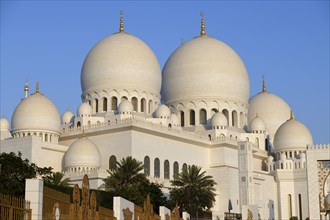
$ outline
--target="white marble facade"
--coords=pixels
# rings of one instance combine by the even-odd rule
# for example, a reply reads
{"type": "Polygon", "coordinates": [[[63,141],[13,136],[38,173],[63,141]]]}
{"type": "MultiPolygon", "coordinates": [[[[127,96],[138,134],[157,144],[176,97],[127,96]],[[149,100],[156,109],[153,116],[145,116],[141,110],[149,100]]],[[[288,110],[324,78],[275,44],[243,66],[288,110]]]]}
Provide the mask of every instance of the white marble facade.
{"type": "Polygon", "coordinates": [[[303,124],[294,118],[289,106],[283,99],[267,91],[264,83],[260,92],[249,99],[249,78],[243,62],[237,53],[226,44],[205,34],[204,24],[202,26],[201,35],[183,44],[174,51],[161,71],[158,61],[152,50],[141,40],[123,31],[110,35],[95,45],[87,55],[81,72],[82,104],[77,107],[77,115],[70,111],[64,112],[61,117],[55,105],[38,88],[30,95],[28,84],[24,88],[25,94],[17,106],[11,120],[11,127],[5,118],[1,118],[1,152],[22,152],[23,156],[40,166],[51,166],[56,171],[61,171],[75,183],[81,183],[84,173],[89,175],[91,188],[97,188],[108,174],[106,170],[115,162],[127,156],[131,156],[143,162],[145,166],[144,171],[151,181],[162,183],[164,193],[169,194],[170,180],[185,166],[194,164],[200,166],[209,174],[213,176],[216,182],[216,200],[213,210],[213,219],[223,219],[230,199],[233,207],[232,213],[243,213],[243,220],[250,211],[256,219],[288,219],[292,216],[296,216],[300,219],[311,218],[320,218],[325,215],[317,195],[324,199],[330,191],[320,192],[320,185],[329,185],[329,180],[318,179],[318,160],[330,161],[330,145],[314,145],[311,133],[303,124]]]}

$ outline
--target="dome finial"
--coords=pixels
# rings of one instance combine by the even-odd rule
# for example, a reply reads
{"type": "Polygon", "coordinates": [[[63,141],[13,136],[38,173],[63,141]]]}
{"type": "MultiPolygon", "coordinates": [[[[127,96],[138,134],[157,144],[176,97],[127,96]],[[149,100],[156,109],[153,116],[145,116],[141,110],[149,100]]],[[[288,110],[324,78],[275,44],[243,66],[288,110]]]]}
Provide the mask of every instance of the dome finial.
{"type": "Polygon", "coordinates": [[[124,32],[124,26],[123,17],[124,13],[123,10],[120,10],[120,27],[119,32],[121,32],[119,33],[124,32]]]}
{"type": "Polygon", "coordinates": [[[28,81],[29,80],[26,80],[24,90],[25,94],[25,98],[27,98],[29,90],[28,81]]]}
{"type": "Polygon", "coordinates": [[[39,89],[39,83],[37,81],[36,86],[36,92],[34,93],[39,93],[40,92],[39,89]]]}
{"type": "Polygon", "coordinates": [[[289,120],[295,119],[292,109],[290,111],[290,119],[289,120]]]}
{"type": "Polygon", "coordinates": [[[262,83],[262,92],[266,92],[266,84],[265,77],[266,76],[262,75],[262,80],[263,78],[262,83]]]}
{"type": "Polygon", "coordinates": [[[204,22],[205,13],[204,12],[200,12],[201,18],[202,16],[201,25],[201,30],[200,35],[202,36],[206,36],[205,27],[205,20],[204,22]]]}

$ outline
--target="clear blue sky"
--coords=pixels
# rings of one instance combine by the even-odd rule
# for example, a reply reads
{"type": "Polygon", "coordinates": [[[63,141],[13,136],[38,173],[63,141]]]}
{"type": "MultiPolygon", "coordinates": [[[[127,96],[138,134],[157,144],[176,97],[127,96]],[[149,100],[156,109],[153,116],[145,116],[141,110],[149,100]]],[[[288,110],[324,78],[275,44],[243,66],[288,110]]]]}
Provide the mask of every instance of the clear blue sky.
{"type": "Polygon", "coordinates": [[[182,38],[186,41],[200,34],[200,10],[205,12],[207,34],[227,43],[241,56],[248,70],[250,81],[250,95],[253,96],[261,90],[261,76],[265,73],[268,90],[284,99],[292,108],[297,119],[304,123],[312,133],[315,143],[329,143],[329,1],[185,1],[38,1],[1,1],[1,96],[0,101],[1,113],[10,121],[13,112],[23,95],[23,87],[27,78],[30,83],[30,90],[34,91],[36,81],[39,81],[41,91],[55,103],[61,114],[69,107],[74,113],[81,101],[80,72],[85,57],[94,44],[106,36],[118,31],[119,11],[124,10],[125,30],[143,40],[152,48],[159,60],[161,68],[175,48],[179,46],[182,38]]]}

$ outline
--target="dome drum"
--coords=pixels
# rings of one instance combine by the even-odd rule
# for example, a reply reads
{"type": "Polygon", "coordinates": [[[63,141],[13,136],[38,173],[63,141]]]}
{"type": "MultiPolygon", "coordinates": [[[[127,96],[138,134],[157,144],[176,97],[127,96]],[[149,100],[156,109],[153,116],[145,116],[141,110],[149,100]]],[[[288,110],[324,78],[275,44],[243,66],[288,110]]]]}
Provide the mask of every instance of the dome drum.
{"type": "Polygon", "coordinates": [[[193,102],[183,102],[175,103],[171,105],[173,110],[180,118],[180,120],[183,115],[184,119],[182,121],[185,127],[191,126],[191,112],[194,112],[194,117],[195,125],[208,125],[212,126],[211,124],[212,116],[218,112],[222,112],[227,119],[227,126],[237,127],[243,129],[246,125],[246,120],[247,104],[240,103],[234,102],[221,101],[217,102],[213,100],[204,101],[198,100],[193,102]]]}
{"type": "Polygon", "coordinates": [[[83,96],[83,100],[89,103],[90,106],[92,106],[92,114],[95,114],[107,112],[116,112],[122,99],[130,100],[133,105],[135,113],[136,112],[151,114],[155,109],[155,108],[160,102],[160,95],[148,94],[144,91],[140,92],[135,89],[130,90],[126,89],[120,92],[112,89],[111,91],[107,91],[103,90],[103,91],[99,93],[95,92],[92,95],[88,94],[83,96]]]}

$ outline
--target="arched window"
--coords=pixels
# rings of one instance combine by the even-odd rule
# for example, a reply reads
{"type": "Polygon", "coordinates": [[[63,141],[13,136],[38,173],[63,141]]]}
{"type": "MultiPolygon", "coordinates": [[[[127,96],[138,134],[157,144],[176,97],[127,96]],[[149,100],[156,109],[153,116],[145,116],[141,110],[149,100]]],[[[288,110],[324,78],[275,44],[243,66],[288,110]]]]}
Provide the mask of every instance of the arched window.
{"type": "Polygon", "coordinates": [[[299,219],[303,219],[302,216],[302,201],[301,194],[298,194],[298,200],[299,214],[299,219]]]}
{"type": "Polygon", "coordinates": [[[201,109],[200,112],[200,124],[203,125],[207,124],[207,113],[205,109],[201,109]]]}
{"type": "Polygon", "coordinates": [[[146,108],[146,102],[145,98],[142,98],[141,101],[141,112],[145,112],[146,108]]]}
{"type": "Polygon", "coordinates": [[[238,122],[237,113],[234,109],[234,111],[232,111],[232,126],[238,127],[238,122]]]}
{"type": "Polygon", "coordinates": [[[154,161],[154,176],[155,178],[159,178],[160,176],[160,161],[157,157],[154,161]]]}
{"type": "Polygon", "coordinates": [[[93,103],[94,107],[93,105],[95,113],[98,113],[98,99],[95,98],[93,103]]]}
{"type": "Polygon", "coordinates": [[[116,164],[117,160],[116,161],[116,156],[112,155],[109,160],[109,169],[112,170],[116,168],[116,164]]]}
{"type": "Polygon", "coordinates": [[[112,97],[111,100],[111,110],[113,111],[117,110],[117,98],[116,97],[112,97]]]}
{"type": "Polygon", "coordinates": [[[167,160],[165,160],[164,165],[164,177],[165,179],[169,179],[170,177],[170,170],[169,161],[167,160]]]}
{"type": "Polygon", "coordinates": [[[288,214],[289,220],[292,216],[292,201],[291,194],[288,194],[288,214]]]}
{"type": "Polygon", "coordinates": [[[178,175],[179,173],[179,166],[178,162],[175,161],[173,165],[173,172],[174,176],[178,175]]]}
{"type": "Polygon", "coordinates": [[[180,117],[181,123],[181,127],[184,127],[184,112],[182,111],[180,111],[180,117]]]}
{"type": "Polygon", "coordinates": [[[188,168],[186,163],[184,163],[182,167],[182,170],[187,170],[187,168],[188,168]]]}
{"type": "Polygon", "coordinates": [[[195,125],[195,111],[194,110],[190,110],[190,125],[195,125]]]}
{"type": "Polygon", "coordinates": [[[148,113],[150,114],[152,112],[153,108],[153,104],[152,100],[149,100],[148,109],[148,113]]]}
{"type": "Polygon", "coordinates": [[[144,161],[144,173],[146,176],[150,176],[150,158],[147,156],[145,156],[144,161]]]}
{"type": "Polygon", "coordinates": [[[77,127],[81,127],[81,122],[79,120],[77,123],[77,127]]]}
{"type": "Polygon", "coordinates": [[[259,138],[256,138],[255,141],[256,146],[259,148],[259,138]]]}
{"type": "Polygon", "coordinates": [[[244,116],[243,112],[240,112],[240,128],[243,128],[245,124],[244,121],[244,116]]]}
{"type": "Polygon", "coordinates": [[[227,119],[227,124],[230,125],[229,122],[229,113],[227,109],[223,109],[222,112],[224,114],[227,119]]]}
{"type": "Polygon", "coordinates": [[[211,110],[211,117],[218,112],[218,110],[214,108],[211,110]]]}
{"type": "Polygon", "coordinates": [[[136,111],[137,113],[138,109],[138,101],[136,97],[133,97],[131,100],[131,102],[133,106],[133,111],[136,111]]]}
{"type": "Polygon", "coordinates": [[[105,111],[106,113],[107,109],[107,105],[108,101],[107,103],[107,98],[104,97],[103,100],[103,111],[105,111]]]}

